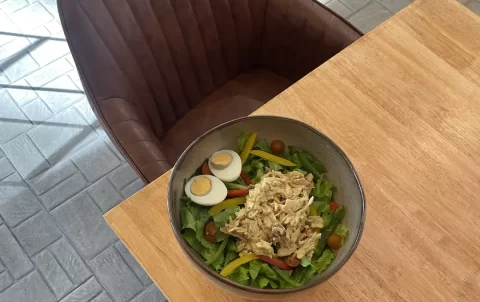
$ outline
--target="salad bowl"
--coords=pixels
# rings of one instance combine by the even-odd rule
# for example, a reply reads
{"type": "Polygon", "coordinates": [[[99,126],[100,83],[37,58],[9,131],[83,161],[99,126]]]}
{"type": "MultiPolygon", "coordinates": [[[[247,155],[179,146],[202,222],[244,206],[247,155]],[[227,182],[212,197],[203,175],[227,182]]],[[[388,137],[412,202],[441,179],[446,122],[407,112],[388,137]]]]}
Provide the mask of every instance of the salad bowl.
{"type": "Polygon", "coordinates": [[[168,187],[168,212],[172,228],[177,240],[190,262],[201,274],[207,281],[231,293],[250,299],[269,300],[286,298],[310,289],[326,281],[341,269],[353,254],[360,241],[366,217],[366,203],[363,189],[356,171],[344,152],[330,139],[314,128],[300,121],[278,116],[251,116],[233,120],[220,125],[208,131],[194,141],[181,155],[173,168],[168,187]],[[328,171],[328,178],[335,186],[334,198],[337,203],[345,207],[345,212],[342,222],[348,229],[348,234],[345,238],[333,261],[328,267],[300,286],[285,288],[261,288],[239,283],[221,274],[206,263],[205,259],[194,249],[187,242],[182,235],[182,217],[181,213],[186,182],[212,154],[220,150],[238,150],[237,138],[244,133],[258,133],[258,137],[268,141],[279,140],[290,146],[297,146],[306,150],[321,161],[328,171]]]}

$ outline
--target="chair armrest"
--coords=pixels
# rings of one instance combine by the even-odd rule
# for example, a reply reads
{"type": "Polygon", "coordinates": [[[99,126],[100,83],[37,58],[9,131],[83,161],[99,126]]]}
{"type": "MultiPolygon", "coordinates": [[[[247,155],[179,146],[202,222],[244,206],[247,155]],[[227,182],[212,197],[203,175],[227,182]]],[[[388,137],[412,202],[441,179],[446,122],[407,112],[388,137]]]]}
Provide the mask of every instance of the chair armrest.
{"type": "Polygon", "coordinates": [[[171,168],[157,138],[146,121],[142,121],[131,103],[122,98],[109,98],[107,99],[99,100],[95,103],[90,102],[97,116],[101,122],[106,132],[110,138],[127,160],[137,172],[142,179],[148,183],[153,181],[171,168]]]}

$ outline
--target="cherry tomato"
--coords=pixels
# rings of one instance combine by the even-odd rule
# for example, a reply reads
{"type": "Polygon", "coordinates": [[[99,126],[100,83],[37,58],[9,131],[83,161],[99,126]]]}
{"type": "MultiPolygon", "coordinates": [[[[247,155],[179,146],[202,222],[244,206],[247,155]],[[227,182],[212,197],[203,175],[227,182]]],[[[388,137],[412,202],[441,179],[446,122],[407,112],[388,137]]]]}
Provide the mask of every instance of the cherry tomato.
{"type": "Polygon", "coordinates": [[[290,270],[294,268],[288,265],[283,261],[279,259],[275,258],[271,258],[267,256],[259,255],[258,258],[263,261],[284,270],[290,270]]]}
{"type": "Polygon", "coordinates": [[[294,254],[293,254],[289,256],[285,258],[284,257],[284,262],[288,265],[292,267],[296,267],[301,264],[301,260],[297,258],[294,254]]]}
{"type": "Polygon", "coordinates": [[[270,146],[273,153],[282,153],[284,151],[285,147],[285,145],[283,141],[279,140],[274,140],[271,142],[271,146],[270,146]]]}
{"type": "Polygon", "coordinates": [[[204,229],[204,238],[208,241],[214,243],[216,242],[216,226],[214,221],[210,221],[212,222],[207,223],[204,229]]]}
{"type": "Polygon", "coordinates": [[[327,241],[327,245],[331,248],[335,250],[341,249],[340,248],[342,244],[342,237],[336,234],[333,234],[329,236],[327,241]]]}
{"type": "Polygon", "coordinates": [[[201,174],[204,175],[212,175],[212,173],[208,165],[208,162],[204,162],[201,168],[201,174]]]}
{"type": "Polygon", "coordinates": [[[337,209],[339,206],[339,204],[333,201],[334,202],[329,202],[330,209],[333,214],[337,209]]]}

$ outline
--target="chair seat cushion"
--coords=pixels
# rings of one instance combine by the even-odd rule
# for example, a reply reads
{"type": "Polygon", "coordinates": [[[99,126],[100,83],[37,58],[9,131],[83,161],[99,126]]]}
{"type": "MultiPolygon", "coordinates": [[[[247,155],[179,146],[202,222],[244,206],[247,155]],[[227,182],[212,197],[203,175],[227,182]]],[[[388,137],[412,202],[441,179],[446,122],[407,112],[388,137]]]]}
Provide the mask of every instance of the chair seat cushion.
{"type": "Polygon", "coordinates": [[[166,153],[168,161],[173,165],[181,154],[191,142],[208,130],[220,124],[236,118],[248,115],[290,86],[292,82],[276,74],[264,69],[256,69],[241,74],[231,81],[228,82],[208,96],[172,127],[162,140],[162,144],[166,153]]]}

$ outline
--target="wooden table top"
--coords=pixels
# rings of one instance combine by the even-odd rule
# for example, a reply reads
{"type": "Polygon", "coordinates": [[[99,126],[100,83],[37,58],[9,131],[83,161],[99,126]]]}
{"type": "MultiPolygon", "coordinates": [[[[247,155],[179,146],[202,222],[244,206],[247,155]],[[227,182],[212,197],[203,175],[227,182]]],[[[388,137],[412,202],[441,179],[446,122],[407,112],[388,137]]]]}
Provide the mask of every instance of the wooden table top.
{"type": "MultiPolygon", "coordinates": [[[[364,233],[357,251],[343,269],[323,285],[296,297],[300,301],[398,301],[480,301],[480,18],[453,0],[418,0],[371,32],[262,107],[254,114],[269,114],[285,116],[301,120],[317,128],[336,142],[347,154],[358,171],[366,192],[367,204],[367,218],[364,233]]],[[[174,236],[169,223],[166,203],[167,173],[106,214],[107,221],[170,301],[244,301],[211,285],[189,264],[174,236]]]]}

